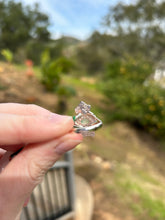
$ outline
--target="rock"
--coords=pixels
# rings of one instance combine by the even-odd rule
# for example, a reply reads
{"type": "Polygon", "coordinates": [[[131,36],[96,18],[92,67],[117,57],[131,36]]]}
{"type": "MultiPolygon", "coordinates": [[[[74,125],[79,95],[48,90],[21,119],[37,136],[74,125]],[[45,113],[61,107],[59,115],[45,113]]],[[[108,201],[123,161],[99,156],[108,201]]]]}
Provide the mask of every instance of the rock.
{"type": "Polygon", "coordinates": [[[110,162],[108,161],[103,161],[101,165],[103,169],[107,170],[111,169],[112,166],[110,162]]]}

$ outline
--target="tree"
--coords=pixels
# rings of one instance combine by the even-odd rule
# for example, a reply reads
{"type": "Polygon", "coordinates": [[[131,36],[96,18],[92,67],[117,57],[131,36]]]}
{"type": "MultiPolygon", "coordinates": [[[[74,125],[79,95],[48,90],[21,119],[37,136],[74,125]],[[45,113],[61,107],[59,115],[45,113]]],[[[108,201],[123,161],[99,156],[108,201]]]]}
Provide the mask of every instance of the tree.
{"type": "Polygon", "coordinates": [[[98,31],[95,31],[84,45],[78,48],[77,49],[77,55],[76,53],[78,60],[79,64],[80,65],[82,70],[84,68],[87,73],[91,75],[95,75],[98,74],[103,71],[108,58],[109,58],[109,51],[108,53],[110,38],[111,40],[110,36],[100,34],[98,31]]]}
{"type": "Polygon", "coordinates": [[[28,40],[33,39],[37,40],[38,41],[44,41],[49,39],[50,35],[48,28],[49,24],[49,20],[47,15],[39,11],[39,7],[37,3],[32,7],[28,6],[24,6],[21,2],[17,3],[12,0],[10,0],[4,1],[0,0],[0,49],[8,48],[9,49],[14,52],[15,52],[18,47],[20,47],[25,44],[28,40]]]}
{"type": "Polygon", "coordinates": [[[144,0],[139,0],[134,3],[129,4],[119,3],[114,6],[110,7],[108,14],[104,18],[104,24],[110,33],[115,34],[119,39],[119,45],[124,45],[120,49],[121,52],[136,53],[142,53],[147,57],[148,57],[153,61],[157,61],[161,59],[164,53],[165,45],[165,27],[164,29],[165,21],[165,1],[150,0],[142,1],[144,0]]]}
{"type": "Polygon", "coordinates": [[[151,80],[146,84],[146,80],[150,77],[154,70],[155,64],[164,59],[165,39],[165,31],[164,27],[165,21],[165,1],[149,0],[138,0],[131,4],[119,3],[110,8],[108,13],[104,19],[104,23],[106,28],[113,38],[111,42],[118,53],[114,54],[114,58],[109,63],[102,82],[102,88],[103,92],[106,97],[106,101],[108,105],[107,118],[115,120],[124,120],[145,129],[155,135],[164,138],[165,126],[164,127],[165,121],[164,113],[165,105],[164,101],[165,93],[163,89],[153,81],[151,80]],[[111,110],[111,115],[109,111],[109,105],[111,110]]]}

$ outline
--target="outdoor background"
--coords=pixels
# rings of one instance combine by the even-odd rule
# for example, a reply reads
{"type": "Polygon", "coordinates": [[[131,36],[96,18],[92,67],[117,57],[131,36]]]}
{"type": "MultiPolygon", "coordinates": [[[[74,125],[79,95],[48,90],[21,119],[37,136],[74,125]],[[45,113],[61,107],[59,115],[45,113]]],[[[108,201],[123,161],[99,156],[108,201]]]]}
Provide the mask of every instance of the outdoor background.
{"type": "Polygon", "coordinates": [[[0,102],[34,103],[57,113],[75,115],[74,109],[82,100],[91,105],[91,109],[103,122],[103,127],[97,131],[95,137],[86,137],[83,143],[74,150],[74,161],[76,173],[84,177],[92,187],[95,203],[93,220],[165,220],[165,214],[165,87],[165,2],[161,0],[112,1],[108,0],[90,0],[38,1],[38,5],[33,0],[15,1],[0,1],[0,102]]]}

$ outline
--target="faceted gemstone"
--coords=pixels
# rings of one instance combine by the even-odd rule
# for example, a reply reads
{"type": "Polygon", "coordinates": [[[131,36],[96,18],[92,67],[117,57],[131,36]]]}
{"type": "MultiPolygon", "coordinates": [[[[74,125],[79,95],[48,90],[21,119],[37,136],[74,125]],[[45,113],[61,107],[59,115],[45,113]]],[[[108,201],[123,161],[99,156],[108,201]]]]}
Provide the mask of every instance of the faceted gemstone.
{"type": "Polygon", "coordinates": [[[76,114],[80,113],[85,114],[89,112],[91,107],[91,106],[86,104],[85,102],[81,101],[80,103],[75,109],[76,114]]]}

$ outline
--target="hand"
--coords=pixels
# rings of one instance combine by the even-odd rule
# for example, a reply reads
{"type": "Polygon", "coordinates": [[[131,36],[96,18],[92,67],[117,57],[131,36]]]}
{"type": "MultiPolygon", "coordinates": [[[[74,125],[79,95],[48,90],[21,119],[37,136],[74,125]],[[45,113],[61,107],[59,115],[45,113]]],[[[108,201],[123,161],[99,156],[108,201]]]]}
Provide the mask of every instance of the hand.
{"type": "Polygon", "coordinates": [[[38,106],[8,103],[6,104],[0,104],[0,162],[3,161],[0,166],[4,166],[5,162],[9,159],[9,152],[15,152],[23,147],[23,148],[5,167],[0,167],[1,172],[0,177],[0,220],[14,220],[19,219],[22,207],[36,185],[40,183],[45,173],[59,158],[62,154],[74,147],[82,141],[82,137],[80,134],[76,134],[73,130],[73,125],[74,123],[71,117],[67,116],[63,116],[49,112],[49,111],[38,106]]]}

